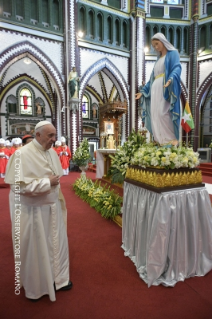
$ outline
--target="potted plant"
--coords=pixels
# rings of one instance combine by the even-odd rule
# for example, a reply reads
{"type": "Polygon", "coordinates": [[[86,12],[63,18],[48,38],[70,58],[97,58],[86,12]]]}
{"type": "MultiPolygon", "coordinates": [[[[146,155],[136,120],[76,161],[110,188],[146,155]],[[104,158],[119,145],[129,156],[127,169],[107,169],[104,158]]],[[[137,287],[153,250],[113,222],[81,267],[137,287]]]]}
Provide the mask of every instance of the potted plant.
{"type": "Polygon", "coordinates": [[[80,144],[76,151],[75,152],[73,158],[73,163],[77,165],[81,170],[82,171],[81,175],[85,177],[86,173],[87,172],[85,172],[88,166],[88,162],[90,161],[91,157],[89,151],[89,144],[86,138],[80,143],[80,144]]]}

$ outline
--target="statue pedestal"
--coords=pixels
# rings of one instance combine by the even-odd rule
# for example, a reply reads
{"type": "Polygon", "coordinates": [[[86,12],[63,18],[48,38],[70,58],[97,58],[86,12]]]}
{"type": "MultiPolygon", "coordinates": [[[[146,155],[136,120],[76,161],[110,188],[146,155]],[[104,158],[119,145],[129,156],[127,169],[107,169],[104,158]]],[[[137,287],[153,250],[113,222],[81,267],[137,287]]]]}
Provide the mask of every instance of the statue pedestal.
{"type": "Polygon", "coordinates": [[[71,111],[75,114],[77,114],[75,113],[79,110],[79,106],[80,100],[78,98],[71,98],[69,101],[69,107],[71,111]]]}

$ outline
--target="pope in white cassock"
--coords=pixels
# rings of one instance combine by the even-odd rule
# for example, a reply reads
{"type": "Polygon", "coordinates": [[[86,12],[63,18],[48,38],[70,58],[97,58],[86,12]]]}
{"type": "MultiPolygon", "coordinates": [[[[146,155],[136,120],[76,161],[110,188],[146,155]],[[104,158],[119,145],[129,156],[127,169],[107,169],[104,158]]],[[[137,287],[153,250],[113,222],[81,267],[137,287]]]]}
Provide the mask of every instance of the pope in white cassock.
{"type": "Polygon", "coordinates": [[[51,301],[55,301],[55,290],[68,290],[73,286],[69,279],[69,255],[67,233],[66,227],[67,221],[67,212],[64,198],[60,188],[60,177],[64,175],[57,153],[51,147],[56,139],[56,130],[50,122],[46,121],[40,121],[35,128],[35,139],[22,148],[17,150],[9,160],[6,172],[5,182],[9,184],[11,188],[9,197],[12,228],[13,245],[15,261],[15,285],[17,286],[20,271],[20,286],[24,287],[26,297],[35,301],[44,295],[48,294],[51,301]]]}

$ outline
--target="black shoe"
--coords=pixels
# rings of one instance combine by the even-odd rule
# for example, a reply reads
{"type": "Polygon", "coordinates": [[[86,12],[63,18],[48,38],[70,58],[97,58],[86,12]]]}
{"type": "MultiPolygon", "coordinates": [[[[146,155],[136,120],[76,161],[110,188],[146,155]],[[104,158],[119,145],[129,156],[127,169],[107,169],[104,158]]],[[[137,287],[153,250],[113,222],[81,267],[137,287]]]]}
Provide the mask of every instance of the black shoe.
{"type": "Polygon", "coordinates": [[[66,291],[71,289],[73,285],[71,281],[69,281],[68,285],[65,286],[57,290],[58,291],[66,291]]]}
{"type": "Polygon", "coordinates": [[[34,299],[26,298],[32,302],[37,302],[43,297],[41,297],[37,299],[34,299]]]}

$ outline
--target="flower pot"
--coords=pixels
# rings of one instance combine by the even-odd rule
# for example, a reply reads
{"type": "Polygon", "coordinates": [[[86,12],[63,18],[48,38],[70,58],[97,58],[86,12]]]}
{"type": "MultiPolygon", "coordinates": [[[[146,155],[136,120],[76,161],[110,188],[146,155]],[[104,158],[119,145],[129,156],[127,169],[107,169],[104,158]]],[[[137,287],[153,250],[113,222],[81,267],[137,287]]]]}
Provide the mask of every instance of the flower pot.
{"type": "Polygon", "coordinates": [[[79,167],[81,171],[81,177],[86,178],[86,171],[88,167],[87,163],[86,165],[79,166],[79,167]]]}

